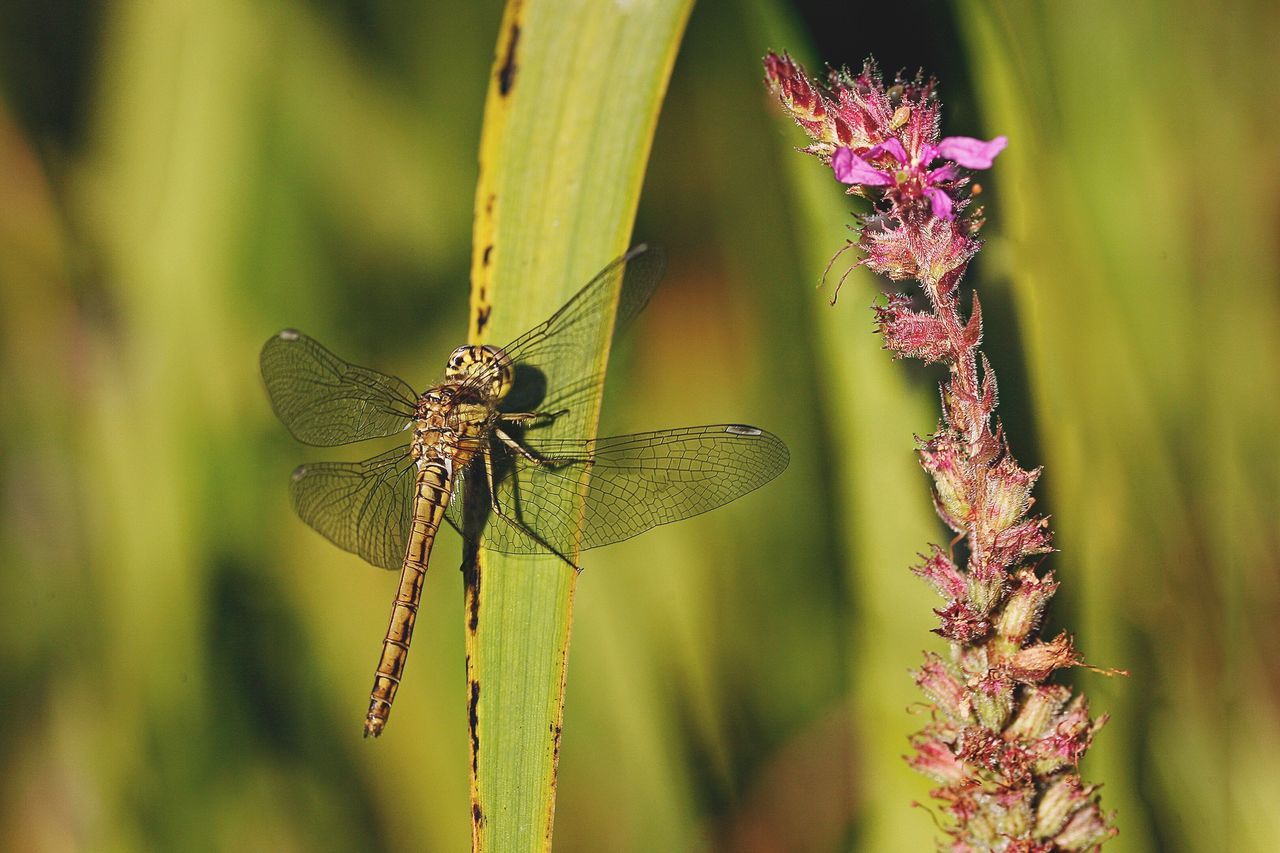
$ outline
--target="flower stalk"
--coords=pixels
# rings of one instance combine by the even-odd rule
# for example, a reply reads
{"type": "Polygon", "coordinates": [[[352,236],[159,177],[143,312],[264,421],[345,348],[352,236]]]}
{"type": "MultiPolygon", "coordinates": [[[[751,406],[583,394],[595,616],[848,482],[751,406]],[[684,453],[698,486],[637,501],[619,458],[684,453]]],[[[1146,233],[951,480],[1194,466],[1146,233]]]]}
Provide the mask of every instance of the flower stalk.
{"type": "Polygon", "coordinates": [[[1039,632],[1046,606],[1058,587],[1051,572],[1039,573],[1042,557],[1053,550],[1048,518],[1034,513],[1032,491],[1041,470],[1021,468],[1009,448],[995,411],[998,397],[995,373],[980,351],[983,311],[975,291],[965,312],[959,282],[981,243],[977,236],[983,221],[970,171],[990,168],[1007,140],[940,136],[940,106],[935,79],[898,77],[888,86],[871,60],[857,73],[833,69],[820,84],[787,55],[768,54],[764,61],[767,85],[812,141],[803,151],[826,163],[848,194],[866,199],[870,208],[851,226],[857,237],[836,255],[855,248],[861,257],[849,267],[865,266],[891,280],[917,282],[918,297],[895,292],[873,308],[875,327],[894,356],[946,366],[941,389],[942,414],[934,434],[917,441],[921,465],[932,479],[936,511],[955,536],[947,547],[934,544],[912,569],[944,598],[935,632],[951,643],[947,657],[929,652],[913,676],[929,703],[930,722],[913,737],[908,764],[938,782],[932,793],[943,811],[948,850],[1049,851],[1095,849],[1115,834],[1111,816],[1102,811],[1096,788],[1079,779],[1078,763],[1107,717],[1090,718],[1086,698],[1048,680],[1055,671],[1083,664],[1068,634],[1045,640],[1039,632]]]}

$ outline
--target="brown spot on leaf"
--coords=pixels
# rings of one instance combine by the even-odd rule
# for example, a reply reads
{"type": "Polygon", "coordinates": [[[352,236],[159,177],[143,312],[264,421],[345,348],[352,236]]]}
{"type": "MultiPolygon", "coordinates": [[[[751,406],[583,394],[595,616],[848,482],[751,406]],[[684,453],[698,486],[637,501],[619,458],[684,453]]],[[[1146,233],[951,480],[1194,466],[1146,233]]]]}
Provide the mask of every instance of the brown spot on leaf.
{"type": "Polygon", "coordinates": [[[471,740],[471,760],[473,777],[478,775],[478,757],[480,749],[478,730],[478,706],[480,687],[478,680],[471,680],[468,702],[468,721],[471,740]]]}
{"type": "Polygon", "coordinates": [[[479,803],[473,803],[472,808],[473,824],[480,827],[484,822],[484,814],[482,808],[479,803]]]}
{"type": "Polygon", "coordinates": [[[477,334],[482,334],[490,318],[492,308],[489,306],[483,306],[477,309],[476,318],[476,328],[477,334]]]}
{"type": "Polygon", "coordinates": [[[467,604],[469,608],[468,621],[469,631],[474,635],[478,628],[480,600],[480,573],[476,571],[469,576],[467,604]]]}
{"type": "Polygon", "coordinates": [[[484,248],[482,255],[482,265],[486,267],[490,265],[493,248],[493,244],[489,244],[484,248]]]}
{"type": "Polygon", "coordinates": [[[510,36],[507,43],[507,51],[503,63],[498,72],[499,94],[504,97],[509,94],[514,85],[518,66],[516,58],[518,43],[521,32],[519,25],[512,23],[510,31],[510,36]]]}

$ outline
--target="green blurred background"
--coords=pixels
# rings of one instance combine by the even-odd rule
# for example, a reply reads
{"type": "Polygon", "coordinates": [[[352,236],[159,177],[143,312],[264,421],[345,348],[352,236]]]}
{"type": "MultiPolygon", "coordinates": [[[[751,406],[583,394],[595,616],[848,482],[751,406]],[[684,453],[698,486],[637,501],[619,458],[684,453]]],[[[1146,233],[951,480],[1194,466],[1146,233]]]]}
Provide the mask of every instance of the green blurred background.
{"type": "MultiPolygon", "coordinates": [[[[880,284],[854,276],[834,310],[812,286],[844,236],[850,205],[763,90],[759,60],[767,48],[789,49],[812,69],[875,54],[887,69],[922,66],[941,76],[947,134],[1009,135],[1011,146],[985,178],[988,245],[970,275],[987,308],[987,350],[1002,381],[1003,417],[1020,462],[1047,467],[1038,492],[1057,529],[1059,592],[1048,628],[1072,630],[1090,663],[1133,671],[1126,680],[1072,672],[1096,711],[1113,715],[1084,767],[1119,816],[1114,850],[1273,850],[1280,832],[1280,274],[1280,13],[1274,3],[1106,2],[909,2],[876,9],[734,0],[695,8],[659,125],[635,237],[669,247],[668,279],[613,365],[603,424],[606,433],[729,420],[766,424],[791,443],[793,465],[780,481],[724,510],[590,555],[577,594],[556,822],[557,850],[924,850],[940,835],[921,808],[929,787],[899,760],[921,719],[908,671],[930,647],[935,597],[905,569],[940,529],[910,439],[933,428],[936,376],[880,352],[866,308],[880,284]]],[[[387,736],[364,743],[359,725],[395,579],[332,547],[291,515],[285,487],[293,465],[325,456],[296,444],[272,417],[256,371],[259,344],[284,325],[303,328],[346,356],[426,386],[464,334],[476,146],[501,5],[297,0],[85,3],[7,0],[0,36],[0,850],[463,850],[469,836],[459,543],[441,537],[408,677],[387,736]]]]}

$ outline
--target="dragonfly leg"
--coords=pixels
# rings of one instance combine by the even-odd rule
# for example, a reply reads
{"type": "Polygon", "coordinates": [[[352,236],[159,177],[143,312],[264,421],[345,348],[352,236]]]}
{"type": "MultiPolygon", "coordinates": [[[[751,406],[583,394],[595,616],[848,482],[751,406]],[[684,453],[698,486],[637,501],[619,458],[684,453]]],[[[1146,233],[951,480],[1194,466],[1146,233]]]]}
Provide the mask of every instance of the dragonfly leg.
{"type": "Polygon", "coordinates": [[[552,420],[568,413],[569,409],[563,409],[553,412],[527,412],[505,413],[501,414],[500,419],[512,423],[520,424],[543,419],[552,420]]]}
{"type": "MultiPolygon", "coordinates": [[[[487,449],[482,454],[485,468],[490,502],[491,511],[502,520],[519,530],[535,542],[557,557],[579,573],[582,569],[565,555],[517,519],[507,515],[498,503],[491,455],[487,449]]],[[[500,430],[494,431],[501,434],[500,430]]]]}
{"type": "Polygon", "coordinates": [[[563,465],[574,463],[590,463],[590,459],[563,457],[545,457],[537,456],[501,429],[495,428],[494,433],[502,443],[519,454],[527,460],[537,465],[544,467],[563,465]]]}

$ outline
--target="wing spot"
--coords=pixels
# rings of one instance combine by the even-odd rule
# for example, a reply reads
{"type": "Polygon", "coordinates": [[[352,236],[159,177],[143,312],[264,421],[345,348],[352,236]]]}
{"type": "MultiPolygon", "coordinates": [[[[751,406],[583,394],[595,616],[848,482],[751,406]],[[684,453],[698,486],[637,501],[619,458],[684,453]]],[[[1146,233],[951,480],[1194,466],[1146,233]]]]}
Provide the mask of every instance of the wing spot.
{"type": "Polygon", "coordinates": [[[300,332],[295,329],[285,329],[278,333],[278,337],[283,340],[291,342],[299,340],[300,336],[300,332]]]}
{"type": "Polygon", "coordinates": [[[291,478],[293,482],[298,482],[306,476],[307,472],[307,466],[304,464],[296,467],[291,474],[291,478]]]}
{"type": "Polygon", "coordinates": [[[730,434],[746,436],[760,436],[763,432],[761,429],[745,425],[740,425],[734,424],[725,427],[725,431],[730,434]]]}

